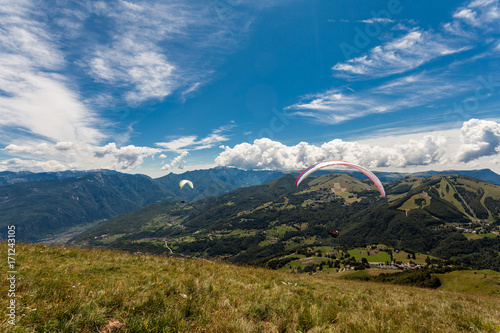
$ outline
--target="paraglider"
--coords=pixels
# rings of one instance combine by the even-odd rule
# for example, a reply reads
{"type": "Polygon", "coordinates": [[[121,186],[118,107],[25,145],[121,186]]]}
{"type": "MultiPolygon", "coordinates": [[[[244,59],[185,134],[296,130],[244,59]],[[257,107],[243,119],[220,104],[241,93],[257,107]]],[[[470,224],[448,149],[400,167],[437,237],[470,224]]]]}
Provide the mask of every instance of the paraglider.
{"type": "Polygon", "coordinates": [[[181,180],[179,184],[179,189],[182,189],[185,184],[188,184],[193,190],[193,183],[191,181],[187,180],[181,180]]]}
{"type": "Polygon", "coordinates": [[[314,164],[303,171],[297,178],[295,184],[297,186],[307,177],[312,173],[318,170],[328,166],[336,165],[347,166],[355,169],[361,172],[370,178],[375,184],[383,197],[385,197],[385,191],[383,186],[381,182],[372,172],[365,168],[356,164],[350,162],[339,160],[331,160],[329,161],[324,161],[314,164]]]}
{"type": "Polygon", "coordinates": [[[329,234],[334,238],[338,237],[339,236],[339,232],[337,231],[330,231],[329,234]]]}

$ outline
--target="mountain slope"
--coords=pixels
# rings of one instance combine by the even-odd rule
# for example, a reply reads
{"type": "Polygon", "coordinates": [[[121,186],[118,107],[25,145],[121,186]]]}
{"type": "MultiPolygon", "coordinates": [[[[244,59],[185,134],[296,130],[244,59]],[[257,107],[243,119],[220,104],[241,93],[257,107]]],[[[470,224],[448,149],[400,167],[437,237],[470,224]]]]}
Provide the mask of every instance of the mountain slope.
{"type": "Polygon", "coordinates": [[[118,172],[110,170],[79,171],[75,171],[67,170],[69,171],[53,172],[48,172],[36,173],[25,171],[18,172],[14,172],[6,171],[0,172],[0,186],[9,185],[20,183],[39,181],[55,180],[69,178],[79,177],[94,173],[101,172],[108,174],[117,174],[118,172]]]}
{"type": "MultiPolygon", "coordinates": [[[[110,174],[100,172],[74,178],[68,178],[48,181],[26,182],[0,187],[0,213],[2,217],[0,225],[4,231],[6,225],[15,224],[18,231],[17,236],[19,240],[36,240],[76,225],[110,217],[136,210],[146,205],[165,199],[170,194],[165,189],[148,177],[140,175],[110,174]]],[[[6,232],[2,231],[1,237],[6,239],[6,232]]]]}
{"type": "MultiPolygon", "coordinates": [[[[171,174],[155,180],[143,175],[131,175],[108,170],[92,171],[70,171],[49,173],[11,172],[0,172],[0,202],[1,226],[14,224],[19,226],[18,239],[34,241],[66,232],[68,229],[136,210],[144,206],[157,202],[177,200],[191,201],[222,194],[239,187],[261,184],[282,176],[281,172],[267,171],[245,171],[233,168],[213,168],[215,169],[193,171],[180,175],[171,174]],[[196,187],[179,190],[178,185],[179,181],[186,178],[192,179],[196,187]]],[[[0,232],[0,239],[7,237],[5,232],[0,232]]]]}
{"type": "Polygon", "coordinates": [[[289,174],[279,179],[263,185],[238,189],[226,194],[216,197],[211,197],[189,203],[171,202],[165,202],[148,206],[134,212],[116,217],[89,229],[72,240],[72,242],[88,242],[99,245],[99,241],[94,241],[95,237],[106,234],[109,239],[119,235],[129,239],[144,237],[185,233],[193,233],[202,228],[214,228],[242,210],[251,209],[282,195],[296,191],[293,181],[294,177],[289,174]]]}
{"type": "MultiPolygon", "coordinates": [[[[246,171],[233,168],[212,168],[214,169],[192,171],[179,175],[171,174],[155,179],[140,175],[129,175],[107,170],[95,171],[69,171],[52,173],[0,172],[0,201],[0,211],[3,215],[2,225],[19,223],[22,231],[19,235],[20,239],[38,240],[51,235],[56,236],[75,226],[81,228],[92,222],[112,217],[122,213],[132,211],[155,202],[180,200],[187,201],[194,201],[209,197],[215,197],[238,188],[262,184],[282,176],[282,172],[270,171],[246,171]],[[104,186],[89,187],[86,178],[99,173],[110,180],[114,177],[115,181],[111,181],[108,188],[104,186]],[[187,187],[179,191],[178,182],[182,179],[191,179],[195,185],[194,189],[187,187]],[[66,186],[75,187],[75,192],[66,186]],[[81,188],[86,188],[83,194],[81,188]]],[[[484,220],[490,223],[496,220],[500,211],[498,197],[495,193],[481,193],[467,185],[457,185],[443,184],[443,189],[447,186],[452,189],[445,192],[441,190],[442,199],[455,208],[447,209],[436,199],[425,205],[423,214],[435,216],[437,210],[458,222],[464,219],[484,220]]],[[[334,194],[342,198],[348,205],[358,200],[358,196],[366,194],[375,195],[376,191],[370,194],[370,183],[363,180],[353,188],[355,195],[346,190],[353,186],[348,179],[334,181],[338,185],[325,183],[323,188],[331,188],[334,194]]],[[[394,184],[399,184],[396,193],[409,186],[402,174],[383,173],[378,175],[383,178],[399,178],[394,184]]],[[[408,198],[406,203],[401,209],[407,214],[411,214],[407,208],[415,207],[414,198],[408,198]]],[[[483,176],[497,175],[488,170],[466,171],[472,174],[479,172],[483,176]]],[[[194,225],[205,218],[200,216],[196,220],[188,222],[194,225]]],[[[353,176],[362,178],[362,174],[354,171],[353,176]]],[[[311,191],[317,191],[321,187],[313,187],[311,191]]],[[[332,176],[332,170],[323,172],[332,176]]],[[[388,190],[392,190],[391,184],[386,184],[388,190]]],[[[341,171],[348,177],[352,173],[341,171]]],[[[5,237],[5,233],[0,231],[0,237],[5,237]]],[[[418,200],[423,203],[425,197],[418,200]]],[[[240,200],[238,207],[244,202],[240,200]]]]}
{"type": "Polygon", "coordinates": [[[284,172],[274,171],[261,171],[243,170],[235,168],[219,167],[213,169],[190,171],[180,174],[175,174],[171,173],[165,176],[154,179],[166,188],[170,189],[174,194],[174,200],[194,201],[208,197],[221,195],[228,192],[242,187],[246,187],[264,184],[283,176],[284,172]],[[188,188],[178,189],[178,184],[183,178],[191,181],[195,184],[193,189],[188,188]]]}
{"type": "MultiPolygon", "coordinates": [[[[420,178],[430,177],[436,175],[455,175],[471,177],[493,184],[500,185],[500,175],[489,169],[481,169],[479,170],[456,170],[436,171],[430,170],[430,171],[411,173],[389,172],[381,172],[375,171],[374,173],[383,183],[387,183],[408,177],[422,177],[420,178]]],[[[333,169],[331,170],[320,170],[315,172],[316,176],[334,173],[342,173],[350,175],[361,180],[365,180],[369,178],[362,173],[350,170],[337,170],[333,169]]],[[[296,175],[301,174],[298,171],[296,175]]]]}
{"type": "Polygon", "coordinates": [[[386,184],[388,198],[381,198],[372,182],[359,180],[344,174],[334,174],[307,178],[299,188],[294,187],[294,176],[288,175],[268,184],[235,190],[222,196],[208,198],[192,203],[162,203],[104,222],[73,240],[73,242],[95,245],[107,245],[132,251],[146,251],[160,253],[169,253],[164,242],[169,241],[174,252],[190,255],[225,258],[239,262],[262,262],[277,255],[314,242],[327,245],[353,246],[359,244],[373,244],[382,243],[421,252],[439,251],[444,259],[471,254],[470,249],[480,249],[484,255],[476,261],[481,268],[489,259],[492,266],[500,270],[500,259],[495,251],[500,250],[499,237],[468,241],[461,233],[472,225],[484,232],[494,229],[500,220],[498,210],[500,199],[500,187],[468,177],[441,175],[426,178],[410,177],[386,184]],[[332,240],[328,234],[328,230],[339,230],[342,236],[332,240]],[[446,244],[454,243],[458,247],[446,252],[446,244]],[[462,203],[454,198],[461,198],[462,203]]]}

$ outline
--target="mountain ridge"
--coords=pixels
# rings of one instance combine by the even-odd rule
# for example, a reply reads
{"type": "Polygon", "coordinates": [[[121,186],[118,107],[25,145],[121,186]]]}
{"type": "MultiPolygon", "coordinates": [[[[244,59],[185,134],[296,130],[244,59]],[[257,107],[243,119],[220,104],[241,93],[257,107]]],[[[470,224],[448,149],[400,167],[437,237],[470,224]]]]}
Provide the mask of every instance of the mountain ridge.
{"type": "Polygon", "coordinates": [[[497,229],[500,224],[500,186],[466,176],[452,175],[435,175],[427,178],[407,177],[387,184],[387,198],[380,197],[373,183],[342,174],[333,174],[307,178],[298,188],[294,186],[294,176],[289,174],[266,184],[238,189],[220,196],[208,198],[188,203],[171,202],[154,205],[107,221],[90,229],[73,239],[70,243],[97,246],[109,246],[125,250],[168,254],[164,242],[168,241],[172,250],[180,254],[211,258],[221,258],[236,262],[249,263],[265,263],[283,253],[292,254],[295,248],[314,243],[347,247],[370,244],[383,244],[425,253],[439,253],[443,259],[465,262],[474,267],[500,269],[500,258],[495,249],[500,250],[500,240],[497,229]],[[469,229],[492,235],[484,238],[469,240],[464,234],[469,229]],[[333,240],[328,234],[328,230],[339,230],[341,236],[333,240]]]}
{"type": "MultiPolygon", "coordinates": [[[[175,200],[188,202],[221,195],[239,188],[263,184],[283,176],[281,171],[248,171],[235,168],[216,167],[211,169],[191,171],[181,174],[170,174],[154,179],[148,176],[126,174],[111,170],[69,171],[50,173],[11,172],[5,171],[0,173],[0,213],[4,214],[0,225],[16,224],[20,226],[19,239],[35,241],[63,232],[71,227],[94,222],[98,220],[111,218],[116,215],[133,211],[152,203],[175,200]],[[95,177],[98,173],[102,179],[110,180],[110,188],[95,186],[91,188],[85,185],[86,191],[85,195],[75,195],[71,187],[79,188],[79,182],[87,182],[86,177],[95,177]],[[195,182],[194,189],[186,188],[178,189],[178,180],[186,178],[195,182]],[[126,189],[134,186],[144,188],[139,191],[126,189]],[[65,193],[64,197],[59,193],[65,193]]],[[[320,171],[314,175],[341,173],[354,176],[363,180],[364,174],[341,170],[320,171]]],[[[492,178],[499,177],[492,170],[480,170],[464,171],[467,175],[478,174],[492,178]]],[[[397,173],[378,173],[381,179],[402,179],[413,176],[397,173]]],[[[5,238],[6,234],[0,231],[0,238],[5,238]]],[[[439,172],[429,171],[428,174],[439,172]]]]}

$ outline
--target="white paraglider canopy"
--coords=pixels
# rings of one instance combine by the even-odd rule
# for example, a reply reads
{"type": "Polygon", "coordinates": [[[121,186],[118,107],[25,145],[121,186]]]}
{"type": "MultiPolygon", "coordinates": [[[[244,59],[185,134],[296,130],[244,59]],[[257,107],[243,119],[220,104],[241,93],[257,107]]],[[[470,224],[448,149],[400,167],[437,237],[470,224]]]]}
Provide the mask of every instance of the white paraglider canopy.
{"type": "Polygon", "coordinates": [[[381,182],[372,172],[365,168],[359,165],[350,162],[339,160],[331,160],[329,161],[324,161],[314,164],[307,168],[300,174],[296,180],[295,184],[297,186],[308,176],[312,173],[316,171],[325,167],[338,165],[343,166],[347,166],[355,169],[361,172],[370,178],[375,184],[383,197],[385,197],[385,191],[383,186],[381,182]]]}
{"type": "Polygon", "coordinates": [[[179,183],[179,189],[182,189],[185,184],[188,184],[193,190],[193,183],[191,181],[187,180],[181,180],[179,183]]]}

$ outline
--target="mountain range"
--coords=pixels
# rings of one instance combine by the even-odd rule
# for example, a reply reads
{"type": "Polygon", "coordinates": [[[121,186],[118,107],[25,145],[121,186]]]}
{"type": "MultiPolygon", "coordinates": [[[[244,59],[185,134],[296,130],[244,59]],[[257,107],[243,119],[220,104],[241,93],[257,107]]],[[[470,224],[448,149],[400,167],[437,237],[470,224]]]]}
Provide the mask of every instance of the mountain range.
{"type": "Polygon", "coordinates": [[[139,209],[152,203],[177,200],[190,201],[222,194],[240,187],[261,184],[282,176],[283,173],[272,171],[245,171],[233,168],[216,168],[216,169],[193,171],[181,175],[171,174],[155,179],[142,175],[132,175],[109,170],[81,171],[69,171],[53,173],[7,172],[0,173],[0,214],[2,218],[0,222],[0,239],[6,238],[6,225],[17,225],[17,239],[22,240],[36,241],[65,232],[71,228],[87,224],[139,209]],[[195,185],[194,189],[186,188],[180,190],[178,186],[180,180],[185,178],[192,180],[195,185]]]}
{"type": "Polygon", "coordinates": [[[298,188],[294,186],[295,175],[288,174],[271,182],[261,185],[237,189],[226,194],[190,202],[166,202],[150,205],[137,211],[115,217],[83,232],[71,240],[71,244],[115,247],[126,251],[186,255],[198,257],[219,258],[241,263],[262,264],[294,254],[306,245],[353,247],[358,245],[385,244],[398,248],[425,253],[460,264],[481,268],[491,268],[500,270],[500,238],[497,233],[500,222],[500,186],[467,176],[451,175],[436,175],[429,177],[408,176],[385,184],[387,197],[381,197],[371,181],[363,181],[346,174],[333,174],[307,178],[298,188]],[[328,235],[331,230],[340,230],[340,237],[333,239],[328,235]]]}
{"type": "MultiPolygon", "coordinates": [[[[4,226],[13,224],[17,226],[19,240],[38,241],[51,236],[56,236],[74,227],[84,226],[125,213],[132,212],[150,204],[169,201],[182,201],[191,202],[210,197],[216,197],[237,189],[264,184],[284,176],[285,173],[277,171],[255,171],[219,167],[214,169],[191,171],[181,174],[171,174],[154,179],[144,175],[131,175],[109,170],[79,171],[69,171],[50,173],[12,172],[6,171],[0,173],[0,213],[3,217],[0,226],[5,230],[4,226]],[[187,188],[179,189],[178,184],[181,179],[189,179],[195,184],[194,189],[187,188]]],[[[495,184],[500,184],[500,176],[490,170],[472,170],[470,171],[449,171],[450,174],[463,174],[477,177],[495,184]]],[[[388,182],[410,176],[402,173],[376,173],[382,181],[388,182]]],[[[363,174],[347,170],[340,172],[363,179],[363,174]]],[[[428,176],[440,172],[430,171],[421,176],[428,176]]],[[[332,171],[318,171],[318,176],[332,171]]],[[[5,239],[6,233],[1,231],[0,237],[5,239]]]]}

